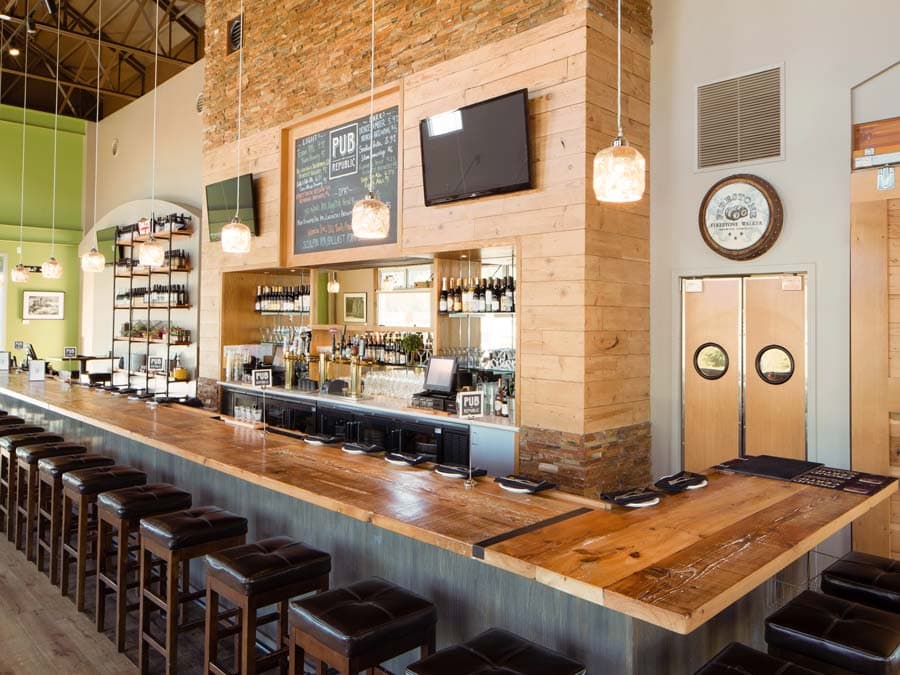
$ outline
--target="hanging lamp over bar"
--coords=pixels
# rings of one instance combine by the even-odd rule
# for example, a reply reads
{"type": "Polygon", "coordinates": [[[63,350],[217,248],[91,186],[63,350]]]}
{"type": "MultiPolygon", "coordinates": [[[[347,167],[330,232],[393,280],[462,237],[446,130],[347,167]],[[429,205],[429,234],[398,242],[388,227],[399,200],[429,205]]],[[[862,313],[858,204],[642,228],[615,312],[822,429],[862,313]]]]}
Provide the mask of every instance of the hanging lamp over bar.
{"type": "MultiPolygon", "coordinates": [[[[11,281],[15,283],[27,283],[30,278],[30,270],[22,263],[23,250],[25,190],[26,146],[27,110],[28,70],[29,42],[31,38],[26,31],[25,41],[22,117],[22,146],[20,179],[21,183],[20,202],[20,213],[18,257],[17,264],[10,274],[11,281]]],[[[26,0],[26,16],[30,16],[30,0],[26,0]]]]}
{"type": "Polygon", "coordinates": [[[611,146],[600,151],[595,156],[593,166],[593,188],[598,201],[617,203],[625,203],[639,201],[645,192],[645,183],[646,161],[641,153],[629,145],[623,133],[622,124],[621,103],[622,79],[621,74],[622,22],[621,18],[622,0],[618,0],[617,11],[617,134],[611,146]]]}
{"type": "Polygon", "coordinates": [[[53,154],[53,165],[51,211],[51,244],[50,257],[41,265],[41,274],[45,279],[57,280],[63,278],[63,265],[55,258],[55,234],[58,156],[59,84],[60,50],[61,32],[61,13],[57,13],[57,29],[55,71],[55,88],[53,154]]]}
{"type": "Polygon", "coordinates": [[[242,79],[244,48],[244,5],[242,0],[240,7],[240,42],[238,47],[239,55],[238,84],[237,135],[237,162],[235,179],[236,183],[236,210],[232,221],[224,226],[221,232],[221,245],[224,253],[241,254],[249,253],[251,249],[251,232],[249,228],[240,218],[240,192],[241,182],[240,178],[242,103],[242,79]]]}
{"type": "MultiPolygon", "coordinates": [[[[93,218],[95,238],[97,235],[97,200],[99,175],[99,137],[100,103],[101,56],[103,16],[102,9],[102,0],[98,0],[97,50],[96,100],[95,105],[95,151],[94,168],[95,172],[94,180],[93,218]]],[[[81,267],[84,272],[97,273],[104,271],[106,261],[105,256],[96,247],[92,247],[91,251],[81,257],[81,267]]]]}
{"type": "Polygon", "coordinates": [[[379,200],[374,189],[373,155],[374,135],[374,103],[375,41],[375,0],[371,1],[371,46],[370,69],[370,106],[369,129],[369,171],[368,192],[365,198],[356,202],[353,207],[351,223],[354,236],[361,239],[385,239],[390,233],[390,208],[388,204],[379,200]]]}

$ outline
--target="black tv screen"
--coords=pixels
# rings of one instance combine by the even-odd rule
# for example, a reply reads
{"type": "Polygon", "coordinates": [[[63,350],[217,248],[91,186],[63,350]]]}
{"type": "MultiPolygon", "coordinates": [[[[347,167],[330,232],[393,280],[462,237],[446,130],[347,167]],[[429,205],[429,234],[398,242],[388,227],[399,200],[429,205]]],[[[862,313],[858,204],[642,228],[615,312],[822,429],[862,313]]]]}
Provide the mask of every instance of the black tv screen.
{"type": "Polygon", "coordinates": [[[255,204],[253,194],[252,174],[244,174],[237,179],[233,178],[206,186],[206,202],[210,236],[210,241],[219,241],[221,237],[221,231],[224,226],[232,221],[237,211],[239,219],[248,226],[255,237],[259,235],[255,214],[255,204]],[[237,197],[238,181],[240,181],[240,210],[237,209],[237,197]]]}
{"type": "Polygon", "coordinates": [[[425,201],[426,206],[532,188],[527,88],[420,120],[420,131],[425,201]]]}
{"type": "Polygon", "coordinates": [[[455,390],[457,367],[457,357],[432,356],[429,361],[426,371],[425,380],[425,390],[434,392],[445,393],[451,393],[455,390]]]}

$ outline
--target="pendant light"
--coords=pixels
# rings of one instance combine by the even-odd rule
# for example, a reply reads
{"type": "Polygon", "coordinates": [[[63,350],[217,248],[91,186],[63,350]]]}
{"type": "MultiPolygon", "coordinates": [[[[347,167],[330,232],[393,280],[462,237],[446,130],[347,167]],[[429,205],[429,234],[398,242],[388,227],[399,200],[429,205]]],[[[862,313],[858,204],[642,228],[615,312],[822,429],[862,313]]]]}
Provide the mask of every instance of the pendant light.
{"type": "Polygon", "coordinates": [[[242,79],[244,48],[244,7],[243,0],[241,0],[240,9],[240,43],[238,49],[239,55],[238,90],[237,130],[237,146],[236,187],[236,209],[235,214],[231,222],[225,225],[221,232],[221,244],[223,253],[242,254],[250,253],[251,248],[251,232],[248,226],[240,220],[240,192],[241,182],[240,178],[242,106],[242,79]]]}
{"type": "MultiPolygon", "coordinates": [[[[156,172],[158,111],[158,59],[159,37],[159,2],[154,3],[156,8],[154,30],[154,78],[153,103],[151,193],[151,217],[149,221],[149,231],[148,240],[140,246],[138,254],[139,264],[150,268],[161,267],[165,260],[165,250],[162,244],[154,238],[153,233],[155,222],[156,172]]],[[[140,218],[139,227],[145,227],[148,222],[148,218],[140,218]]]]}
{"type": "MultiPolygon", "coordinates": [[[[22,263],[23,245],[24,219],[25,184],[26,133],[27,91],[28,80],[27,76],[28,66],[29,37],[26,31],[25,40],[24,71],[23,80],[23,103],[22,126],[22,147],[21,168],[20,217],[19,234],[18,261],[16,266],[11,272],[11,281],[15,283],[26,283],[30,277],[30,270],[22,263]]],[[[30,15],[30,0],[26,0],[26,16],[30,15]]]]}
{"type": "Polygon", "coordinates": [[[56,43],[55,84],[54,130],[53,151],[53,167],[51,209],[51,244],[50,257],[42,264],[41,269],[42,276],[47,279],[57,280],[63,277],[63,266],[55,257],[55,232],[58,156],[59,82],[61,13],[57,11],[57,39],[56,43]]]}
{"type": "Polygon", "coordinates": [[[353,207],[351,224],[354,236],[361,239],[383,239],[388,236],[390,228],[390,208],[388,204],[379,200],[374,191],[373,168],[374,124],[374,100],[375,54],[375,0],[371,1],[371,36],[370,93],[369,146],[369,175],[368,192],[365,198],[356,202],[353,207]]]}
{"type": "MultiPolygon", "coordinates": [[[[99,175],[99,132],[100,110],[100,96],[102,21],[102,0],[98,0],[97,66],[95,120],[95,158],[94,167],[95,171],[94,182],[93,215],[94,230],[96,237],[97,214],[97,199],[99,175]]],[[[84,272],[100,273],[104,270],[106,261],[105,257],[96,247],[92,247],[91,251],[81,257],[81,267],[84,272]]]]}
{"type": "Polygon", "coordinates": [[[645,180],[646,162],[641,153],[629,145],[623,134],[622,125],[621,102],[622,79],[621,74],[622,25],[621,13],[623,0],[618,0],[617,12],[617,136],[610,147],[600,151],[595,155],[593,169],[593,187],[597,200],[607,202],[622,203],[639,201],[643,196],[645,189],[645,180]]]}
{"type": "Polygon", "coordinates": [[[330,294],[337,294],[340,290],[340,285],[336,277],[336,272],[331,272],[331,278],[327,284],[327,292],[330,294]]]}

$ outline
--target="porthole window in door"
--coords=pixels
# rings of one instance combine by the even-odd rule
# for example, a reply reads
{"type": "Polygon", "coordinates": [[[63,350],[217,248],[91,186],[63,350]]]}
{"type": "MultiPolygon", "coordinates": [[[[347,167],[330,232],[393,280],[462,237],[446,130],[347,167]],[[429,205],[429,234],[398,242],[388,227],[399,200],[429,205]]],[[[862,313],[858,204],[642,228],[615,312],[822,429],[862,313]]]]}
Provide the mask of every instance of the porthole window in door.
{"type": "Polygon", "coordinates": [[[794,374],[794,360],[792,355],[785,347],[778,345],[768,345],[760,350],[756,359],[756,370],[762,380],[773,385],[785,384],[794,374]]]}
{"type": "Polygon", "coordinates": [[[716,380],[724,376],[728,369],[729,365],[729,359],[726,351],[720,344],[709,342],[701,345],[697,348],[694,354],[693,364],[696,371],[702,378],[709,380],[716,380]]]}

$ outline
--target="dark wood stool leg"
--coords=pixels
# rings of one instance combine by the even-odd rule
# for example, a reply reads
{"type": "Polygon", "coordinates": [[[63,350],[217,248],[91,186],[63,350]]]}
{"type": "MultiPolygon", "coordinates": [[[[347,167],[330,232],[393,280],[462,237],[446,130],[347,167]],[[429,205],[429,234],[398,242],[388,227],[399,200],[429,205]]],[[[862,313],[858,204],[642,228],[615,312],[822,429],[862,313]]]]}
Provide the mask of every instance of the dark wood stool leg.
{"type": "Polygon", "coordinates": [[[204,666],[203,671],[204,675],[208,675],[210,671],[210,663],[217,661],[218,643],[218,620],[219,596],[210,583],[207,583],[206,598],[206,616],[205,633],[204,656],[204,666]]]}
{"type": "Polygon", "coordinates": [[[85,601],[85,591],[87,568],[87,562],[90,555],[88,536],[89,514],[89,501],[87,497],[82,496],[78,503],[77,534],[76,577],[76,609],[80,612],[84,611],[85,601]]]}
{"type": "Polygon", "coordinates": [[[112,525],[102,517],[98,521],[97,529],[96,574],[95,622],[97,631],[102,633],[105,629],[105,607],[107,594],[110,590],[104,582],[103,577],[108,574],[107,567],[107,561],[112,542],[112,525]]]}
{"type": "Polygon", "coordinates": [[[51,512],[50,503],[50,498],[47,489],[47,484],[39,474],[38,478],[37,499],[37,522],[36,563],[39,571],[43,572],[46,559],[46,555],[44,547],[42,543],[47,541],[47,537],[49,533],[49,524],[48,519],[42,514],[51,512]]]}
{"type": "Polygon", "coordinates": [[[126,631],[126,621],[128,605],[128,579],[129,541],[131,533],[131,523],[124,519],[120,524],[118,531],[118,544],[116,554],[116,638],[117,650],[122,653],[125,649],[126,631]]]}
{"type": "Polygon", "coordinates": [[[246,598],[241,607],[241,667],[240,671],[242,675],[255,675],[256,671],[256,643],[257,621],[257,608],[252,598],[246,598]]]}
{"type": "Polygon", "coordinates": [[[59,546],[59,561],[60,589],[63,596],[67,596],[69,588],[69,556],[67,548],[67,543],[70,539],[72,535],[72,500],[70,496],[64,493],[62,497],[61,524],[62,526],[61,539],[59,546]]]}
{"type": "Polygon", "coordinates": [[[172,560],[168,566],[166,581],[166,609],[165,613],[166,635],[166,675],[173,675],[177,674],[177,644],[179,608],[179,570],[178,561],[172,560]]]}
{"type": "Polygon", "coordinates": [[[13,522],[13,532],[14,544],[17,550],[21,550],[27,554],[27,550],[25,545],[26,523],[22,516],[23,507],[28,498],[27,474],[26,467],[17,461],[11,462],[11,467],[16,473],[17,495],[12,516],[13,522]]]}
{"type": "Polygon", "coordinates": [[[13,542],[15,538],[15,525],[17,510],[17,491],[16,487],[17,479],[17,468],[15,459],[15,454],[4,450],[7,468],[8,482],[6,508],[6,515],[7,519],[6,524],[8,541],[13,542]]]}
{"type": "Polygon", "coordinates": [[[61,558],[60,547],[63,525],[63,501],[61,493],[62,489],[60,484],[54,480],[50,490],[50,499],[51,503],[50,508],[51,515],[50,524],[50,554],[49,559],[51,584],[56,585],[60,583],[60,562],[61,558]]]}
{"type": "Polygon", "coordinates": [[[27,465],[25,474],[26,496],[26,534],[25,539],[26,555],[27,561],[34,562],[36,559],[36,543],[37,521],[38,495],[38,471],[36,465],[27,465]]]}
{"type": "Polygon", "coordinates": [[[139,549],[140,561],[139,606],[139,651],[138,664],[142,675],[146,675],[149,671],[149,646],[146,642],[145,635],[149,630],[149,616],[152,602],[145,596],[149,591],[149,585],[152,562],[152,555],[150,551],[146,550],[142,541],[139,549]]]}
{"type": "Polygon", "coordinates": [[[289,656],[289,675],[304,675],[304,663],[305,655],[304,651],[298,644],[296,640],[297,631],[290,629],[289,656]]]}
{"type": "MultiPolygon", "coordinates": [[[[290,643],[288,621],[289,600],[278,603],[278,608],[279,616],[277,626],[278,644],[283,648],[288,647],[290,643]]],[[[288,675],[288,656],[281,658],[279,669],[280,675],[288,675]]]]}

